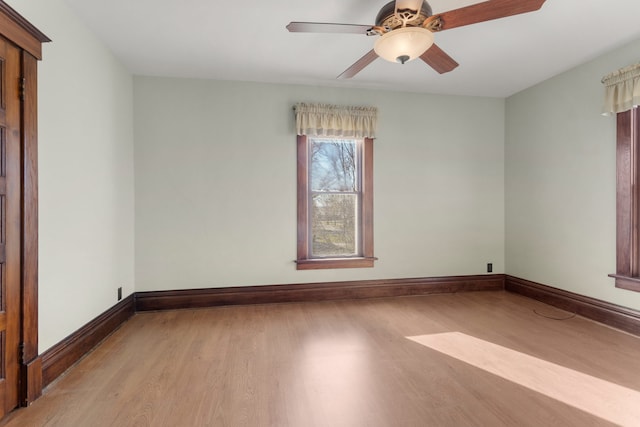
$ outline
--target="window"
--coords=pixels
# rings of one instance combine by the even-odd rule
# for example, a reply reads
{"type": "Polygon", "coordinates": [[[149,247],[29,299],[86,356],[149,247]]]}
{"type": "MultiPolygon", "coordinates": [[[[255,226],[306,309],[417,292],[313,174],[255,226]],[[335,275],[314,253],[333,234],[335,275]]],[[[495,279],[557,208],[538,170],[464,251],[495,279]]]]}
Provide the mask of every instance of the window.
{"type": "Polygon", "coordinates": [[[616,208],[617,214],[616,229],[616,274],[609,275],[615,278],[616,287],[640,292],[640,151],[640,113],[636,107],[626,111],[617,113],[617,142],[616,149],[617,165],[617,185],[616,208]]]}
{"type": "Polygon", "coordinates": [[[344,106],[300,103],[294,106],[297,138],[297,183],[298,187],[297,244],[297,270],[373,267],[375,259],[373,255],[373,141],[377,120],[377,109],[372,107],[344,106]]]}
{"type": "Polygon", "coordinates": [[[640,113],[637,108],[640,103],[640,63],[619,69],[602,78],[602,82],[605,87],[605,96],[603,114],[608,115],[617,114],[616,157],[616,273],[609,276],[615,278],[616,287],[640,292],[640,113]]]}
{"type": "Polygon", "coordinates": [[[298,135],[298,227],[297,270],[314,269],[373,267],[374,260],[373,253],[373,140],[369,138],[348,138],[298,135]]]}

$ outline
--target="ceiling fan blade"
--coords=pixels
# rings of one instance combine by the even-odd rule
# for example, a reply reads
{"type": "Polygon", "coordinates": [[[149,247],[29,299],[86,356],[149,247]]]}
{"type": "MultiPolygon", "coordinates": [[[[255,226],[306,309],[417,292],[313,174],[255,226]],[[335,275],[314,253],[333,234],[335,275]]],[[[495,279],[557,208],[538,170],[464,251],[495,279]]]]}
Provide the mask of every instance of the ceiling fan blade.
{"type": "Polygon", "coordinates": [[[449,72],[456,68],[459,64],[454,60],[445,52],[439,47],[435,44],[434,44],[421,55],[420,58],[421,59],[430,66],[436,71],[441,74],[449,72]]]}
{"type": "Polygon", "coordinates": [[[372,25],[343,24],[333,23],[300,22],[291,22],[285,27],[291,32],[316,33],[339,33],[362,34],[366,35],[372,27],[372,25]]]}
{"type": "Polygon", "coordinates": [[[439,14],[442,22],[442,26],[441,30],[444,30],[467,25],[535,11],[541,8],[546,0],[490,0],[484,2],[453,10],[439,14]]]}
{"type": "Polygon", "coordinates": [[[337,79],[346,79],[354,77],[358,73],[375,60],[379,57],[373,49],[367,53],[353,64],[337,77],[337,79]]]}

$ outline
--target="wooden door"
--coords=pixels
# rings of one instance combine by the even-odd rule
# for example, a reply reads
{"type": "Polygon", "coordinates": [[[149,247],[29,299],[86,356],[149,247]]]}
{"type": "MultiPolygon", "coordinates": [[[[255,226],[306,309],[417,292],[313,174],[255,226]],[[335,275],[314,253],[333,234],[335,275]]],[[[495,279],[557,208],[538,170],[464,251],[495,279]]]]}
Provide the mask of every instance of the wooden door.
{"type": "Polygon", "coordinates": [[[21,174],[20,161],[21,139],[21,51],[5,39],[0,36],[0,417],[18,406],[20,366],[21,282],[21,174]]]}

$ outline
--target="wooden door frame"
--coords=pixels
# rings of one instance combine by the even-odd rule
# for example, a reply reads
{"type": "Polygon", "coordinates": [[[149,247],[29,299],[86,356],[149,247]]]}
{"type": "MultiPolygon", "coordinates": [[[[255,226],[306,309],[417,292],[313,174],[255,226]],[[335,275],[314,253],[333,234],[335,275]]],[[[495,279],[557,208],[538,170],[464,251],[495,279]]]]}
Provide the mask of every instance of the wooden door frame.
{"type": "Polygon", "coordinates": [[[4,2],[0,0],[0,35],[15,44],[22,50],[21,61],[22,78],[20,83],[21,103],[21,260],[20,354],[19,405],[26,406],[42,394],[42,364],[38,352],[38,190],[37,133],[37,62],[42,59],[42,43],[52,41],[4,2]]]}
{"type": "Polygon", "coordinates": [[[37,59],[26,52],[23,52],[23,76],[25,83],[25,89],[22,116],[22,194],[22,273],[21,342],[20,405],[25,406],[32,402],[42,394],[42,364],[38,352],[38,220],[37,149],[37,59]]]}

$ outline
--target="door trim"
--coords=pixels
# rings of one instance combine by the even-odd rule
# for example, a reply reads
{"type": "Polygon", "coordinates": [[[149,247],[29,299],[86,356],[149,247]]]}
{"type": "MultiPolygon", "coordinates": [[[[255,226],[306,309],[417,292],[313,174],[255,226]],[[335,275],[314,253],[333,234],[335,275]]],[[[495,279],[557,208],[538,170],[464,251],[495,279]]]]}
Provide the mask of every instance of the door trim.
{"type": "Polygon", "coordinates": [[[26,406],[42,394],[42,377],[41,362],[38,355],[38,193],[37,178],[38,174],[37,159],[37,59],[23,50],[23,75],[25,87],[22,116],[22,217],[22,325],[21,384],[20,405],[26,406]]]}
{"type": "Polygon", "coordinates": [[[15,44],[22,49],[28,52],[38,60],[42,60],[42,43],[50,42],[51,40],[6,3],[0,0],[0,34],[15,44]]]}
{"type": "Polygon", "coordinates": [[[42,57],[42,43],[52,41],[2,0],[0,2],[0,35],[18,46],[22,51],[22,73],[21,134],[21,220],[22,224],[21,235],[21,308],[20,319],[21,323],[20,352],[19,404],[23,406],[30,403],[42,394],[42,364],[38,352],[38,193],[37,182],[38,176],[37,153],[37,63],[42,57]]]}

